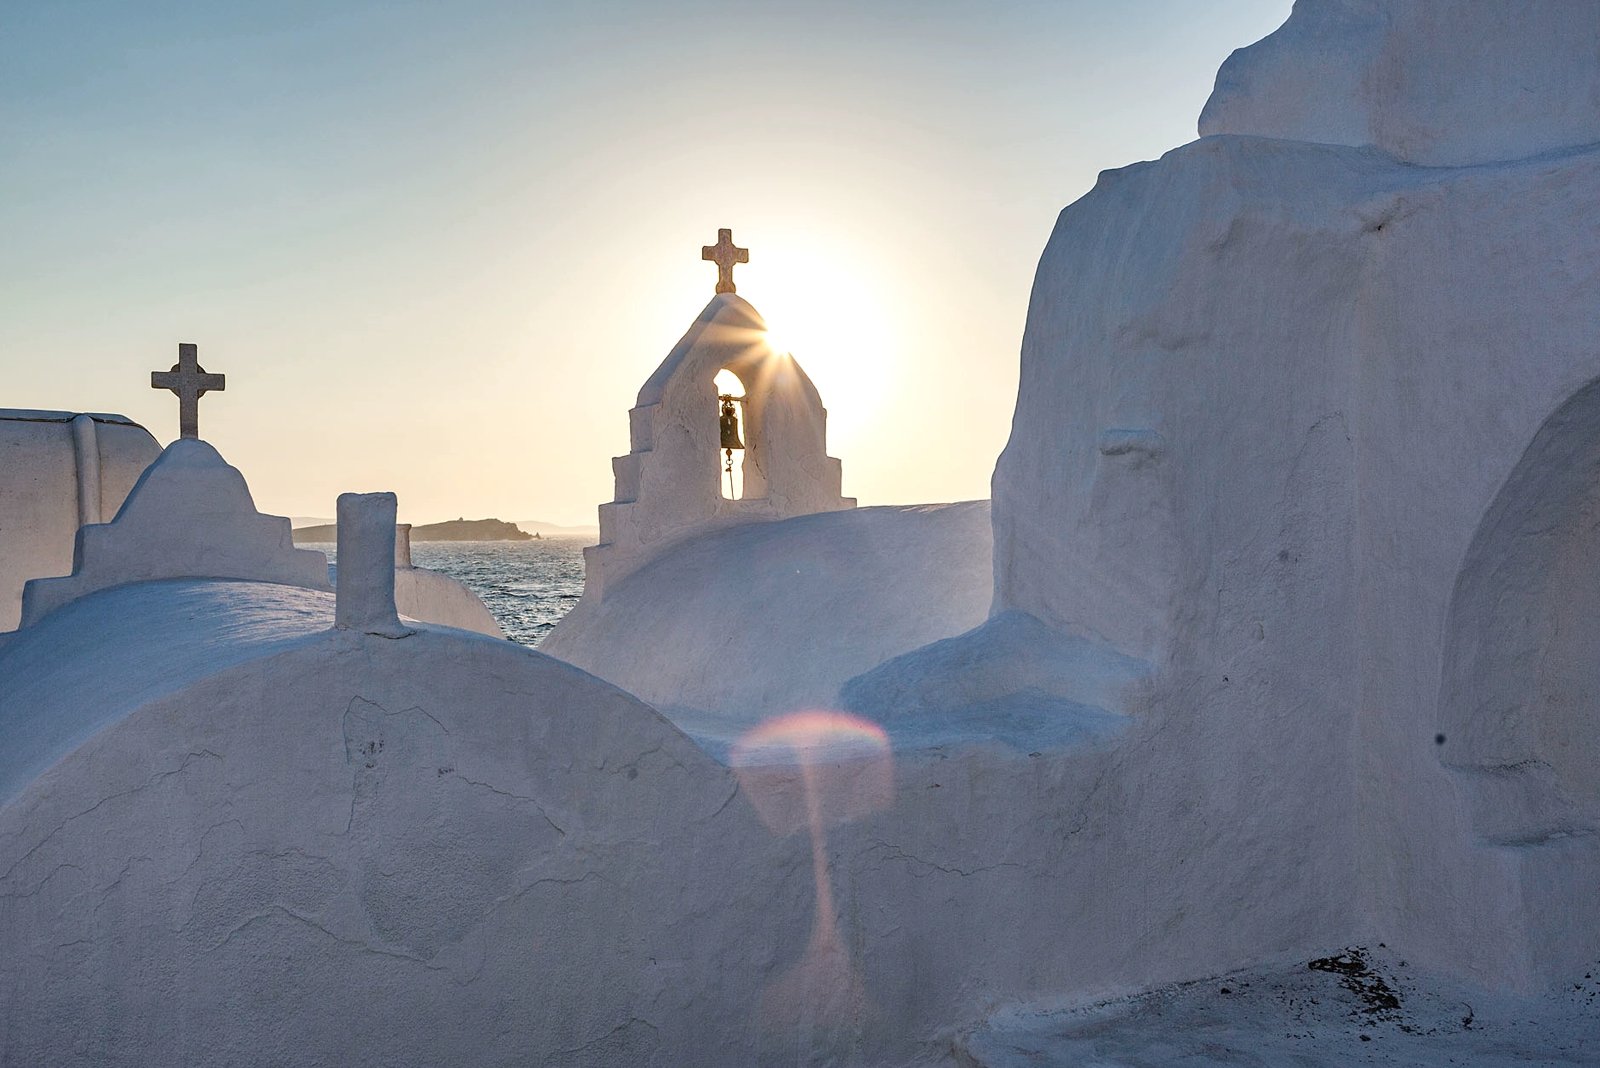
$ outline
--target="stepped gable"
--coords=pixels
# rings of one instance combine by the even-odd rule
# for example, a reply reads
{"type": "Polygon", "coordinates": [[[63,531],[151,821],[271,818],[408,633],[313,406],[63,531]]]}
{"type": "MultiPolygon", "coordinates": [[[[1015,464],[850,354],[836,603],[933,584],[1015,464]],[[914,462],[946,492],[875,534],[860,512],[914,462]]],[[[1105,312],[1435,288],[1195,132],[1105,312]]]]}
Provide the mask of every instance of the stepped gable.
{"type": "Polygon", "coordinates": [[[78,530],[71,576],[30,580],[24,588],[22,618],[24,627],[65,604],[95,591],[134,582],[178,578],[207,578],[263,581],[320,590],[330,590],[325,557],[321,553],[293,548],[289,519],[258,513],[243,476],[209,444],[199,439],[180,439],[170,444],[144,473],[111,523],[87,525],[78,530]]]}

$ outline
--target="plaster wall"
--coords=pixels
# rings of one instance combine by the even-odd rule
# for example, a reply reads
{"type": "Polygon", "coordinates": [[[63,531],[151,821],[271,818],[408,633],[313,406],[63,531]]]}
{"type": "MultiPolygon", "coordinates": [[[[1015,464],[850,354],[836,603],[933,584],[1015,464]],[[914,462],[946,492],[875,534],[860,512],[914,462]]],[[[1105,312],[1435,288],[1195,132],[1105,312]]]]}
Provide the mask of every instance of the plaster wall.
{"type": "Polygon", "coordinates": [[[774,351],[768,343],[765,324],[750,303],[733,294],[716,295],[638,393],[636,406],[629,412],[631,453],[614,459],[615,501],[601,505],[599,543],[586,551],[586,597],[603,598],[607,587],[663,550],[697,532],[732,523],[776,519],[853,507],[855,500],[841,497],[841,463],[826,454],[826,413],[816,389],[792,356],[774,351]],[[744,388],[742,432],[746,448],[735,460],[742,465],[744,493],[739,500],[725,500],[720,485],[723,467],[715,376],[725,368],[738,377],[744,388]]]}
{"type": "Polygon", "coordinates": [[[891,657],[975,626],[985,618],[992,591],[991,534],[986,501],[960,504],[852,509],[714,531],[681,543],[614,585],[602,601],[586,598],[548,634],[540,649],[602,676],[703,731],[730,739],[770,717],[805,708],[835,708],[841,683],[891,657]]]}
{"type": "MultiPolygon", "coordinates": [[[[441,628],[394,639],[330,632],[332,597],[314,590],[236,582],[147,582],[93,591],[0,643],[0,734],[30,742],[0,750],[0,961],[0,1051],[20,1063],[532,1063],[550,1064],[952,1063],[957,1032],[1012,1001],[1118,993],[1382,939],[1411,957],[1500,986],[1544,983],[1597,952],[1594,641],[1600,357],[1591,212],[1600,186],[1600,155],[1586,149],[1497,166],[1415,167],[1375,149],[1230,134],[1112,173],[1062,216],[1040,263],[1027,323],[1013,436],[994,473],[994,614],[971,631],[904,654],[844,684],[851,720],[844,755],[724,765],[638,700],[538,653],[441,628]]],[[[639,495],[648,466],[618,463],[619,499],[639,495]]],[[[755,731],[819,729],[809,720],[756,724],[755,731]]],[[[679,583],[714,573],[686,556],[679,583]]]]}
{"type": "MultiPolygon", "coordinates": [[[[1153,832],[1146,848],[1172,852],[1151,874],[1180,904],[1172,945],[1216,939],[1219,953],[1266,957],[1337,943],[1360,924],[1355,782],[1355,636],[1346,625],[1356,602],[1355,464],[1348,396],[1355,370],[1348,358],[1361,265],[1358,223],[1347,210],[1389,164],[1374,153],[1238,138],[1209,138],[1151,162],[1104,174],[1093,191],[1063,212],[1038,267],[1023,344],[1021,379],[1011,438],[994,474],[996,620],[1019,612],[1082,644],[1090,666],[1116,654],[1149,664],[1135,715],[1146,723],[1120,767],[1128,800],[1119,816],[1153,832]]],[[[958,675],[993,655],[986,627],[928,667],[958,675]]],[[[1154,932],[1173,920],[1132,903],[1127,921],[1154,932]]],[[[1076,697],[1069,683],[1052,681],[1059,697],[1076,697]]]]}
{"type": "Polygon", "coordinates": [[[1597,728],[1583,664],[1596,612],[1580,556],[1590,536],[1595,415],[1584,401],[1567,410],[1570,426],[1529,468],[1546,471],[1577,459],[1569,473],[1537,485],[1511,477],[1548,420],[1600,376],[1600,319],[1592,309],[1596,258],[1585,206],[1600,192],[1600,157],[1587,150],[1499,166],[1429,169],[1406,166],[1378,151],[1218,135],[1114,173],[1063,214],[1040,264],[1030,309],[1013,435],[994,473],[996,612],[1025,611],[1059,630],[1153,662],[1149,715],[1165,727],[1155,744],[1192,755],[1173,783],[1196,807],[1165,815],[1217,846],[1196,859],[1224,885],[1238,872],[1293,867],[1280,891],[1305,895],[1307,926],[1251,935],[1302,943],[1367,937],[1496,984],[1538,984],[1597,954],[1594,838],[1514,833],[1474,820],[1473,790],[1506,782],[1506,766],[1530,757],[1546,764],[1591,820],[1597,728]],[[1450,667],[1493,653],[1504,663],[1541,661],[1492,702],[1544,724],[1495,751],[1471,751],[1450,667]],[[1530,610],[1520,616],[1500,599],[1457,594],[1478,573],[1491,573],[1530,610]],[[1525,544],[1549,533],[1529,508],[1563,524],[1539,557],[1525,544]]]}
{"type": "Polygon", "coordinates": [[[1001,1004],[1069,991],[1112,992],[1249,962],[1260,944],[1239,929],[1279,932],[1309,910],[1268,870],[1253,885],[1213,886],[1192,865],[1212,844],[1147,816],[1190,804],[1178,789],[1152,800],[1126,764],[1165,752],[1170,774],[1186,755],[1158,745],[1159,725],[1130,709],[1064,743],[1005,744],[1003,717],[936,745],[894,745],[853,728],[838,749],[772,751],[729,767],[712,759],[651,708],[577,669],[510,643],[427,625],[400,639],[334,630],[331,594],[264,583],[168,580],[109,588],[70,603],[0,647],[0,734],[32,741],[0,757],[0,1029],[0,1059],[52,1064],[348,1064],[727,1065],[811,1061],[877,1065],[952,1064],[955,1035],[1001,1004]],[[1233,929],[1215,922],[1205,906],[1246,909],[1233,929]]]}
{"type": "Polygon", "coordinates": [[[493,637],[505,638],[503,630],[479,597],[454,578],[439,572],[414,566],[395,569],[395,598],[399,613],[406,618],[460,628],[493,637]]]}
{"type": "Polygon", "coordinates": [[[412,619],[442,624],[501,638],[507,636],[479,597],[456,579],[440,572],[415,567],[412,561],[410,538],[411,524],[395,524],[394,597],[400,615],[412,619]]]}
{"type": "Polygon", "coordinates": [[[81,522],[97,523],[115,513],[144,469],[161,451],[147,430],[118,415],[0,409],[0,631],[12,629],[20,624],[23,583],[32,578],[61,575],[71,572],[74,537],[81,522]]]}
{"type": "MultiPolygon", "coordinates": [[[[735,782],[650,709],[582,672],[502,640],[427,628],[398,639],[332,630],[331,594],[246,583],[155,582],[101,591],[26,629],[0,656],[0,679],[21,655],[59,683],[81,675],[140,674],[167,649],[200,648],[217,658],[216,629],[262,624],[257,589],[317,621],[276,613],[276,639],[235,664],[175,659],[165,677],[166,693],[97,709],[100,726],[87,741],[61,744],[54,762],[0,809],[0,1058],[7,1063],[128,1064],[752,1063],[760,1038],[746,1024],[755,974],[785,936],[803,942],[806,907],[794,906],[800,931],[751,923],[762,907],[785,900],[781,872],[747,808],[731,804],[735,782]],[[182,597],[207,601],[196,614],[172,614],[182,597]],[[72,632],[95,634],[93,646],[72,646],[72,632]],[[707,937],[725,923],[732,938],[707,937]]],[[[10,729],[65,712],[44,688],[0,686],[0,720],[10,729]]]]}
{"type": "Polygon", "coordinates": [[[1595,585],[1580,555],[1592,544],[1600,443],[1594,382],[1600,377],[1600,317],[1594,311],[1596,232],[1587,224],[1590,198],[1600,193],[1600,153],[1585,151],[1518,164],[1431,174],[1427,183],[1391,193],[1379,218],[1361,348],[1363,594],[1362,748],[1369,869],[1382,898],[1373,912],[1414,937],[1421,948],[1486,977],[1545,982],[1600,956],[1600,808],[1600,767],[1584,758],[1600,750],[1600,725],[1587,655],[1600,634],[1595,585]],[[1566,801],[1559,816],[1543,806],[1552,783],[1566,801]],[[1465,668],[1483,684],[1464,692],[1465,668]]]}
{"type": "Polygon", "coordinates": [[[346,493],[338,495],[337,547],[340,577],[337,589],[335,628],[395,639],[403,638],[411,632],[400,623],[395,600],[396,561],[400,534],[396,524],[397,498],[392,492],[346,493]]]}
{"type": "Polygon", "coordinates": [[[1264,40],[1234,53],[1221,67],[1215,89],[1200,118],[1199,133],[1255,135],[1299,141],[1377,147],[1403,161],[1432,165],[1457,165],[1508,160],[1600,142],[1600,68],[1594,44],[1600,33],[1600,6],[1566,0],[1298,0],[1286,24],[1264,40]]]}

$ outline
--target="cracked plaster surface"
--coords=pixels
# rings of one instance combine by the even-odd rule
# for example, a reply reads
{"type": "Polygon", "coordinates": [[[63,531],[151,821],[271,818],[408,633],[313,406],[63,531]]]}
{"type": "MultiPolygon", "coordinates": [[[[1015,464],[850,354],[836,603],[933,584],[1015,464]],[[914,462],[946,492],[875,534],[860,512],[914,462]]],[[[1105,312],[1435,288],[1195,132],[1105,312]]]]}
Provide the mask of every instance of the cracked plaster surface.
{"type": "MultiPolygon", "coordinates": [[[[736,965],[751,948],[803,939],[804,905],[791,925],[769,922],[734,945],[703,939],[706,923],[751,926],[756,902],[793,896],[727,880],[736,844],[753,839],[755,857],[796,847],[772,841],[735,797],[733,780],[648,707],[571,667],[505,643],[425,630],[403,644],[319,639],[218,672],[141,706],[87,740],[0,811],[0,957],[31,962],[0,976],[5,1055],[24,1060],[44,1050],[79,1050],[58,1063],[192,1063],[199,1047],[237,1063],[383,1063],[496,1062],[513,1050],[628,1050],[651,1059],[689,1046],[690,1000],[731,1011],[757,984],[736,965]],[[683,988],[645,958],[695,973],[728,971],[727,980],[683,988]],[[379,999],[352,1013],[350,991],[379,999]]],[[[739,1031],[725,1038],[737,1050],[748,1041],[739,1031]]]]}

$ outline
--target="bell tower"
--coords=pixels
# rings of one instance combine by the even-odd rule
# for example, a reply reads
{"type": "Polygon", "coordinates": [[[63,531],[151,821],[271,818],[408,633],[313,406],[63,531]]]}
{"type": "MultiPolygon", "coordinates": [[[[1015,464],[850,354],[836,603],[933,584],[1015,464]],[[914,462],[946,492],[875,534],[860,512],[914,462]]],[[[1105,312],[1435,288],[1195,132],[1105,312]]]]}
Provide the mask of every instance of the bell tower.
{"type": "Polygon", "coordinates": [[[718,265],[717,293],[643,386],[630,413],[630,453],[613,459],[615,499],[599,507],[599,544],[587,549],[585,599],[601,599],[607,586],[638,569],[662,551],[707,530],[736,523],[773,520],[855,507],[855,499],[842,497],[841,461],[826,455],[826,411],[817,390],[793,356],[772,348],[765,323],[754,307],[734,291],[733,264],[749,262],[748,250],[734,246],[730,230],[722,229],[717,244],[703,247],[702,258],[718,265]],[[738,500],[724,495],[720,484],[742,448],[743,491],[738,500]],[[737,377],[744,395],[720,394],[714,380],[724,369],[737,377]]]}

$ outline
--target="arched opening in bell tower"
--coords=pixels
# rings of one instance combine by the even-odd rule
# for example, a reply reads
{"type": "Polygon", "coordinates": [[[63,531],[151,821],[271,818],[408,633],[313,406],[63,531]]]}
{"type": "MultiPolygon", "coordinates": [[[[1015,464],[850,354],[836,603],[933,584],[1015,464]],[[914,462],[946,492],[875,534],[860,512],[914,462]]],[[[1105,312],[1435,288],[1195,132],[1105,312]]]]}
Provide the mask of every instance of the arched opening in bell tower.
{"type": "Polygon", "coordinates": [[[717,400],[719,448],[716,454],[720,465],[719,476],[720,496],[726,500],[741,500],[745,490],[744,466],[748,445],[749,421],[746,415],[746,390],[738,375],[724,367],[715,376],[713,386],[717,400]]]}

